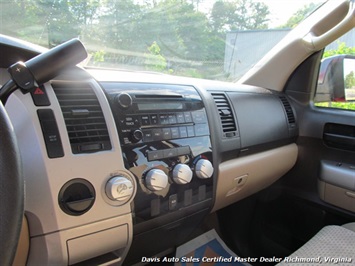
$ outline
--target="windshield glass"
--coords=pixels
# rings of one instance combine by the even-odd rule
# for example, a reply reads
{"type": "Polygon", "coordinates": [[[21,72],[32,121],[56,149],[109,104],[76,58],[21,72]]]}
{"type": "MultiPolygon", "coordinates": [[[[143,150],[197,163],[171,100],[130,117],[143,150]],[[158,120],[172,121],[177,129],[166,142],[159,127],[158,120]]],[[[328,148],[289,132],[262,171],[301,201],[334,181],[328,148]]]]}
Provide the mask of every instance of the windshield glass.
{"type": "Polygon", "coordinates": [[[237,80],[261,58],[294,27],[324,1],[292,0],[287,1],[273,0],[254,1],[250,0],[108,0],[2,0],[0,4],[0,33],[50,48],[72,38],[79,38],[88,49],[89,55],[87,65],[91,66],[157,72],[175,75],[222,80],[237,80]]]}

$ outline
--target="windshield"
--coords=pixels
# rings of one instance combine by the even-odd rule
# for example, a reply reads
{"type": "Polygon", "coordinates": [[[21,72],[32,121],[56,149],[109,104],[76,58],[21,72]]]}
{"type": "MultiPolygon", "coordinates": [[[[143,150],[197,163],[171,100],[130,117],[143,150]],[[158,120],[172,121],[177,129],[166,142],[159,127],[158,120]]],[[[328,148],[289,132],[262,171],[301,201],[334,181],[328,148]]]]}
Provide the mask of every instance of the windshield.
{"type": "Polygon", "coordinates": [[[220,80],[237,80],[261,58],[294,27],[324,1],[280,0],[265,0],[261,1],[245,0],[97,0],[2,0],[0,4],[0,33],[6,35],[24,40],[50,48],[72,38],[79,38],[89,51],[88,66],[157,72],[175,75],[220,80]]]}

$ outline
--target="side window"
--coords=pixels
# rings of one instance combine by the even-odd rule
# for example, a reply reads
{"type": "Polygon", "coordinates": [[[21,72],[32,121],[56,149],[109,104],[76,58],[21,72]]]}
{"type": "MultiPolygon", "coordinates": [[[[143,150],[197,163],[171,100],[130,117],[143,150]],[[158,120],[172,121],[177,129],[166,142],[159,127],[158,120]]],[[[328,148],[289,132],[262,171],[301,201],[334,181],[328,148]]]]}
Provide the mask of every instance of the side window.
{"type": "Polygon", "coordinates": [[[355,111],[355,28],[331,44],[327,46],[324,52],[319,75],[317,88],[315,97],[314,98],[314,106],[322,108],[335,108],[355,111]]]}

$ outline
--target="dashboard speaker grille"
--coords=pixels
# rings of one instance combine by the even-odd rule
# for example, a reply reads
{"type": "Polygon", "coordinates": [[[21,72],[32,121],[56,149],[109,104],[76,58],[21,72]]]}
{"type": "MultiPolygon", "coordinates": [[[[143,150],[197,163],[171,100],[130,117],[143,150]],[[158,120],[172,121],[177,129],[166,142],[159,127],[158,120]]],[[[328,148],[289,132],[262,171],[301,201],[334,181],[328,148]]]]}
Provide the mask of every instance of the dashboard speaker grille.
{"type": "Polygon", "coordinates": [[[212,93],[212,96],[216,104],[217,108],[220,118],[223,132],[225,137],[232,137],[236,136],[236,129],[237,131],[235,120],[229,103],[224,93],[212,93]]]}
{"type": "Polygon", "coordinates": [[[90,153],[105,150],[111,150],[112,148],[106,123],[100,104],[94,91],[88,83],[53,83],[52,86],[56,95],[62,111],[66,126],[73,154],[90,153]]]}
{"type": "Polygon", "coordinates": [[[288,122],[290,124],[295,124],[296,121],[295,118],[292,108],[288,100],[285,96],[281,96],[279,97],[283,105],[287,116],[288,122]]]}

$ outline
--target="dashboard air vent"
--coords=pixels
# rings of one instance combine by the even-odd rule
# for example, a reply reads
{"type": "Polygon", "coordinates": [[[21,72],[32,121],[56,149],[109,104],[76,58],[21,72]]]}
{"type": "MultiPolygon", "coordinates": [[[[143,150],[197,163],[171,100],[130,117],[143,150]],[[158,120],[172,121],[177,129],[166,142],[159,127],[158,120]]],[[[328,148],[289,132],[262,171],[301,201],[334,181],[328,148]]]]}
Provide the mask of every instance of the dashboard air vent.
{"type": "Polygon", "coordinates": [[[235,120],[233,116],[233,112],[232,111],[229,103],[224,93],[212,93],[212,96],[216,104],[221,121],[222,129],[225,137],[232,137],[236,136],[236,132],[237,130],[235,120]]]}
{"type": "Polygon", "coordinates": [[[53,83],[52,85],[60,105],[64,118],[73,154],[90,153],[105,150],[111,150],[112,148],[105,119],[99,102],[96,95],[91,87],[88,83],[53,83]]]}
{"type": "Polygon", "coordinates": [[[280,96],[280,99],[283,105],[287,116],[288,122],[291,126],[291,124],[295,124],[296,121],[295,118],[292,108],[288,100],[285,96],[280,96]]]}

